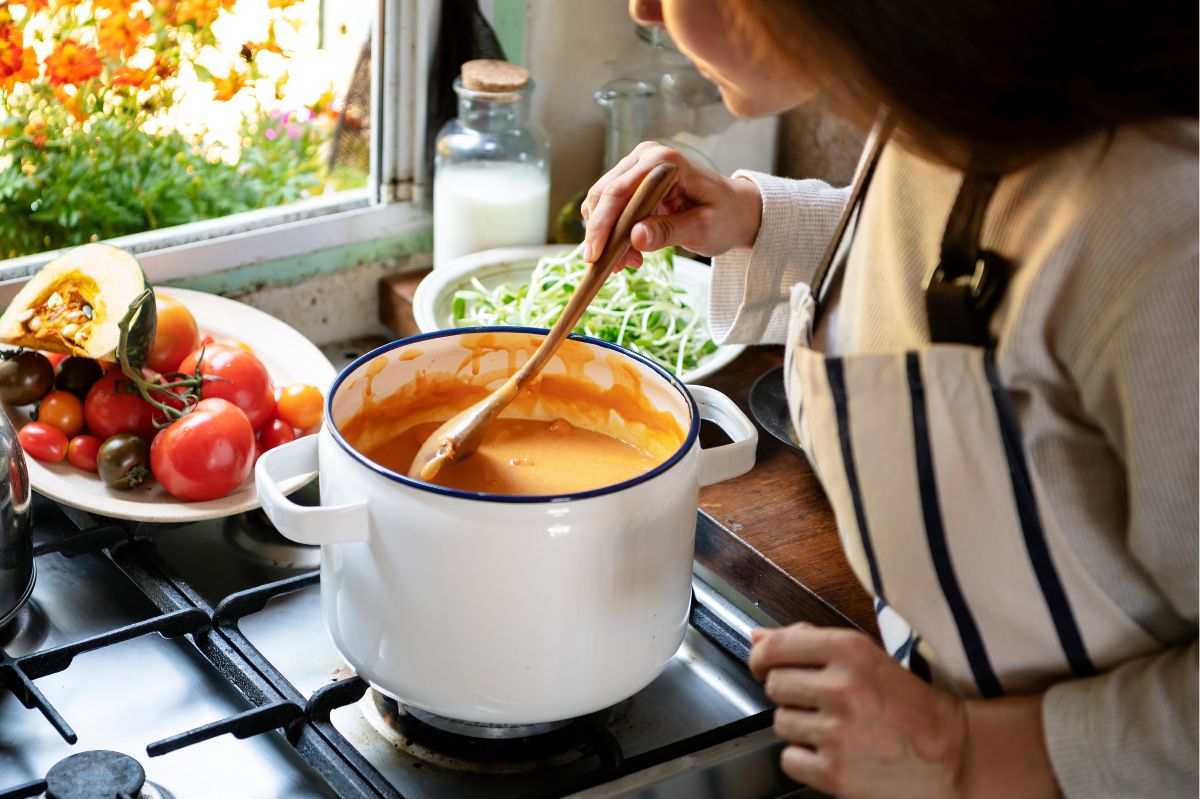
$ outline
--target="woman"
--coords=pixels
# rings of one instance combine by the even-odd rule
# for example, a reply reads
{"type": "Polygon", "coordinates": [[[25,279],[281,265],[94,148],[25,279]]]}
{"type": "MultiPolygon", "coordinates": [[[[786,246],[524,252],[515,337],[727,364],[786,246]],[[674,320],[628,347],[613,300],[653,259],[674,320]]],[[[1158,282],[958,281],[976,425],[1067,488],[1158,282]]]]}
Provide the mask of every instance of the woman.
{"type": "Polygon", "coordinates": [[[792,418],[837,515],[844,547],[857,576],[875,596],[886,652],[859,632],[798,626],[756,633],[750,662],[778,707],[775,728],[788,743],[781,764],[790,776],[841,797],[1195,797],[1197,781],[1197,66],[1195,9],[1014,0],[928,0],[918,3],[821,3],[804,0],[632,0],[635,19],[661,24],[720,88],[730,111],[745,116],[780,112],[822,91],[848,119],[874,129],[852,190],[749,173],[722,178],[657,145],[642,144],[594,186],[584,204],[588,255],[598,254],[619,211],[649,167],[664,159],[680,164],[680,179],[656,215],[634,226],[627,263],[640,263],[639,252],[675,244],[714,257],[710,320],[717,340],[786,343],[786,380],[792,418]]]}

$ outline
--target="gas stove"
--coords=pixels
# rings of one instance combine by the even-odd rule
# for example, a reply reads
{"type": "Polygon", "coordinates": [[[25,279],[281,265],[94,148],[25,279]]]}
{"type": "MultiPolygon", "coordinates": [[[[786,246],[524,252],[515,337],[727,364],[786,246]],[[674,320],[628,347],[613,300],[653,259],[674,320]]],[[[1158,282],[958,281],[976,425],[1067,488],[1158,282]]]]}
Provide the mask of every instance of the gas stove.
{"type": "MultiPolygon", "coordinates": [[[[718,581],[694,577],[691,624],[682,647],[662,675],[635,696],[607,710],[567,722],[516,727],[482,725],[433,716],[380,695],[352,673],[329,642],[319,615],[319,549],[295,545],[280,536],[260,512],[181,526],[152,526],[102,519],[34,497],[36,586],[31,599],[0,635],[0,693],[0,797],[191,799],[490,797],[817,797],[779,773],[779,742],[771,732],[771,706],[747,668],[749,606],[718,581]]],[[[314,502],[315,488],[302,490],[314,502]]]]}

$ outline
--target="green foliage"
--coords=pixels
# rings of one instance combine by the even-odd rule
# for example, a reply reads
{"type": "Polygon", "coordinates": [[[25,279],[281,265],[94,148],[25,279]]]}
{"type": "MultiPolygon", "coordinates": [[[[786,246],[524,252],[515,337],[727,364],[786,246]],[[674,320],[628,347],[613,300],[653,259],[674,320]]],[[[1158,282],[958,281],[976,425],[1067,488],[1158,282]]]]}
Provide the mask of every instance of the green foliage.
{"type": "Polygon", "coordinates": [[[66,126],[43,139],[28,134],[7,138],[0,147],[0,255],[10,257],[296,201],[321,186],[319,150],[324,136],[310,121],[293,120],[280,131],[279,116],[244,122],[243,146],[236,163],[229,163],[220,153],[177,131],[149,134],[120,116],[95,115],[83,126],[66,126]]]}

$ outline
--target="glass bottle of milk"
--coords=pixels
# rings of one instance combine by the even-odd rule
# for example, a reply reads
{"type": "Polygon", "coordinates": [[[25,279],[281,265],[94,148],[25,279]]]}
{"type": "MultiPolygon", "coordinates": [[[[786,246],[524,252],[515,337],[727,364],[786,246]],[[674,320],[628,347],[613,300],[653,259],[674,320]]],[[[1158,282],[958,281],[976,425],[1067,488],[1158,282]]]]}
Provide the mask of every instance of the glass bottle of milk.
{"type": "Polygon", "coordinates": [[[453,86],[458,96],[458,117],[443,126],[436,143],[434,187],[434,268],[443,266],[463,255],[496,247],[545,243],[549,213],[549,145],[543,132],[530,121],[531,86],[528,70],[502,61],[478,60],[465,63],[453,86]]]}

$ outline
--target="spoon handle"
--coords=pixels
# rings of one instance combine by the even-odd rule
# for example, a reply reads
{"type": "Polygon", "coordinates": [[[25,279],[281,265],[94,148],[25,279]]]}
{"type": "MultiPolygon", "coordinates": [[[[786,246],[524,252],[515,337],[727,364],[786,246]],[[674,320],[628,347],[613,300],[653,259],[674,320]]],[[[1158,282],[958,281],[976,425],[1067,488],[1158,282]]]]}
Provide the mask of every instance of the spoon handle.
{"type": "Polygon", "coordinates": [[[642,180],[611,230],[604,248],[570,298],[560,317],[536,351],[513,377],[514,391],[520,391],[531,377],[539,373],[543,365],[557,350],[560,343],[574,328],[611,273],[618,259],[624,255],[630,244],[629,238],[633,225],[652,214],[674,183],[678,170],[676,165],[664,162],[655,166],[642,180]]]}

